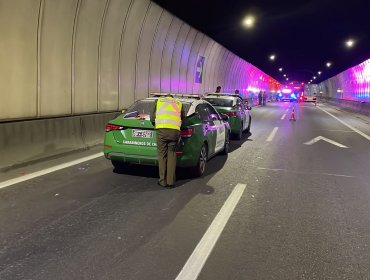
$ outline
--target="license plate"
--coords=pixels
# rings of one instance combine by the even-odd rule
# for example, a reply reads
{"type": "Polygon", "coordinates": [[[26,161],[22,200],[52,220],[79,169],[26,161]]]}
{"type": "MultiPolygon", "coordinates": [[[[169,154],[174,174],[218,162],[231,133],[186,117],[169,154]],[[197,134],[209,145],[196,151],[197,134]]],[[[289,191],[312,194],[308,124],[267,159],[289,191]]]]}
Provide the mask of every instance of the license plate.
{"type": "Polygon", "coordinates": [[[135,137],[148,138],[152,138],[153,136],[153,131],[147,130],[139,130],[133,129],[132,132],[132,136],[135,137]]]}

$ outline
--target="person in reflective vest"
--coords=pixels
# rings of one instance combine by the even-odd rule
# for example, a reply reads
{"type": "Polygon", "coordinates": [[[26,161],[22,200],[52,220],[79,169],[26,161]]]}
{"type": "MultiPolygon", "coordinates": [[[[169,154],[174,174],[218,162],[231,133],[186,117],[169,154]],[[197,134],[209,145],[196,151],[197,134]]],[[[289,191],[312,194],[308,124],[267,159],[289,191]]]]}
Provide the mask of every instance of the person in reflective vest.
{"type": "Polygon", "coordinates": [[[155,123],[155,130],[156,128],[159,172],[159,178],[158,185],[169,188],[173,188],[176,180],[176,150],[177,144],[180,138],[180,129],[184,115],[182,103],[179,100],[175,99],[170,94],[165,97],[159,98],[155,103],[154,109],[151,115],[151,121],[155,123]]]}

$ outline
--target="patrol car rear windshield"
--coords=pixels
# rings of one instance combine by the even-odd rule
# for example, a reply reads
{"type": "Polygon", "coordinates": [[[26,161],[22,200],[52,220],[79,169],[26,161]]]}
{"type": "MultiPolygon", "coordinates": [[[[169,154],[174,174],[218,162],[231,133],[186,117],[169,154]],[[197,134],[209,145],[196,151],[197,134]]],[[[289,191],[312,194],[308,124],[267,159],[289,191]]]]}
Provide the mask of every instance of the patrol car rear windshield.
{"type": "MultiPolygon", "coordinates": [[[[155,100],[153,99],[143,99],[145,100],[140,100],[136,102],[132,105],[125,111],[125,115],[127,116],[131,116],[132,115],[128,113],[146,114],[150,115],[152,112],[154,105],[155,100]]],[[[182,102],[185,112],[186,113],[187,113],[190,107],[190,103],[182,102]]]]}
{"type": "Polygon", "coordinates": [[[206,98],[206,100],[214,106],[227,107],[232,107],[233,105],[233,99],[219,98],[206,98]]]}

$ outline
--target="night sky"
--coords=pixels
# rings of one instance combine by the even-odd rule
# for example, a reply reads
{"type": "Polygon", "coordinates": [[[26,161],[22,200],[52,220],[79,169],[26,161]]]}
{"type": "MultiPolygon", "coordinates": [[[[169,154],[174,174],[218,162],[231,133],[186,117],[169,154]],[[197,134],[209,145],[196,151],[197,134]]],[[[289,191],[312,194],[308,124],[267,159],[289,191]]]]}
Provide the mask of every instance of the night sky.
{"type": "Polygon", "coordinates": [[[197,29],[203,32],[228,49],[282,83],[286,82],[282,74],[286,73],[290,80],[307,82],[316,76],[315,84],[335,75],[370,58],[370,0],[313,0],[301,1],[283,0],[279,1],[267,0],[252,0],[248,1],[234,0],[225,1],[215,0],[154,0],[161,6],[197,29]],[[257,18],[254,27],[250,29],[245,28],[241,23],[247,14],[252,14],[257,18]],[[350,37],[356,42],[352,48],[347,48],[345,43],[350,37]],[[276,54],[275,62],[268,59],[271,54],[276,54]],[[333,63],[329,69],[325,65],[328,60],[333,63]],[[284,68],[283,72],[277,71],[280,67],[284,68]],[[321,75],[316,74],[319,70],[323,71],[321,75]]]}

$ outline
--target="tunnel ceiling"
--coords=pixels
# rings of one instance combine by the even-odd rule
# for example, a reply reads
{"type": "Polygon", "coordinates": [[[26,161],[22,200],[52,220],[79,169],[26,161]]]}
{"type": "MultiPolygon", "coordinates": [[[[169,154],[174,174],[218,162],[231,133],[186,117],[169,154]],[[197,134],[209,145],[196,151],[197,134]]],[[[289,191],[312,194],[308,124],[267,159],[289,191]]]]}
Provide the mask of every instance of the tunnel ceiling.
{"type": "Polygon", "coordinates": [[[155,2],[217,41],[230,50],[244,59],[250,62],[269,75],[281,82],[285,82],[283,73],[287,75],[290,80],[298,80],[307,83],[314,75],[318,78],[313,82],[318,83],[370,58],[370,25],[369,18],[370,0],[356,0],[348,1],[326,0],[299,1],[295,0],[282,1],[256,0],[245,1],[239,0],[228,1],[212,0],[155,0],[155,2]],[[241,24],[247,14],[253,14],[256,18],[255,27],[248,29],[241,24]],[[345,42],[351,38],[355,43],[352,48],[347,48],[345,42]],[[268,60],[271,53],[276,55],[275,61],[268,60]],[[325,67],[328,61],[332,62],[331,68],[325,67]],[[283,67],[283,71],[279,72],[279,67],[283,67]],[[321,76],[316,73],[322,71],[321,76]]]}

